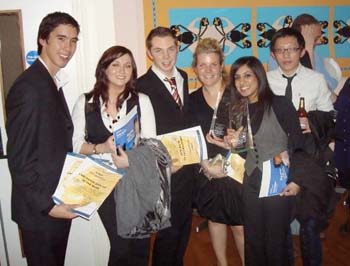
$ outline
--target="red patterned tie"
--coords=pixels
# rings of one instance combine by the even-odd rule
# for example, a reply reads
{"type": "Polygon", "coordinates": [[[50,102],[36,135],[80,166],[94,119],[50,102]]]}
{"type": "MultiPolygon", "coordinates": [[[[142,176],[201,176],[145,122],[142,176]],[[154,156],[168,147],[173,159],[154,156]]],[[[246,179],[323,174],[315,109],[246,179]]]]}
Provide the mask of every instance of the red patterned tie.
{"type": "Polygon", "coordinates": [[[168,79],[170,78],[165,78],[164,81],[168,82],[170,84],[171,88],[171,93],[175,101],[180,108],[182,108],[182,104],[181,99],[179,95],[176,83],[175,77],[171,77],[173,78],[168,79]]]}

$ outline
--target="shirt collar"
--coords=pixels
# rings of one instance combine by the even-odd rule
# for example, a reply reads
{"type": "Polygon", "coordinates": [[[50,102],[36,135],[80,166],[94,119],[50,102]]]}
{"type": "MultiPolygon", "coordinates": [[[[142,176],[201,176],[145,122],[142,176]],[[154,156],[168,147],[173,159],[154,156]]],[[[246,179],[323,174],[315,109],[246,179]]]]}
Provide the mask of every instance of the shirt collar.
{"type": "Polygon", "coordinates": [[[291,75],[286,75],[278,65],[278,70],[282,77],[283,74],[284,75],[290,77],[294,75],[299,73],[302,67],[301,63],[300,62],[295,72],[291,75]]]}
{"type": "MultiPolygon", "coordinates": [[[[100,104],[100,108],[102,113],[107,113],[107,109],[106,105],[103,101],[101,95],[99,98],[100,104]]],[[[131,98],[131,94],[130,92],[128,96],[123,103],[122,107],[121,108],[120,112],[122,112],[123,109],[126,108],[126,102],[131,98]]],[[[90,100],[92,103],[92,98],[90,100]]]]}
{"type": "MultiPolygon", "coordinates": [[[[69,78],[66,72],[62,69],[60,69],[53,78],[56,85],[58,89],[61,88],[63,88],[69,82],[69,78]]],[[[39,60],[44,66],[48,71],[50,73],[48,68],[46,64],[43,59],[39,56],[38,58],[39,60]]]]}
{"type": "Polygon", "coordinates": [[[151,68],[152,70],[162,81],[167,78],[175,77],[177,80],[179,73],[176,67],[174,67],[172,76],[170,77],[168,77],[162,72],[161,71],[159,68],[154,65],[153,64],[151,68]]]}

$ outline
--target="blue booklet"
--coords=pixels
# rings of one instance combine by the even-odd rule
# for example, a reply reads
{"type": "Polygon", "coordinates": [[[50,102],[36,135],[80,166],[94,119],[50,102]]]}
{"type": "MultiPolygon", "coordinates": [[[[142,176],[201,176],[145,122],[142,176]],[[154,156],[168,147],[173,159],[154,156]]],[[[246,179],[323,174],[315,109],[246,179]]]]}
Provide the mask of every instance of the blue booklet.
{"type": "Polygon", "coordinates": [[[262,179],[260,191],[259,196],[259,198],[264,197],[268,197],[278,195],[283,191],[286,186],[286,183],[288,179],[289,169],[283,162],[280,165],[276,166],[273,161],[273,159],[266,161],[263,164],[262,179]]]}
{"type": "Polygon", "coordinates": [[[121,147],[125,150],[130,150],[134,147],[138,140],[140,134],[139,133],[139,124],[137,111],[137,107],[135,106],[126,116],[122,118],[116,123],[114,128],[113,130],[114,140],[116,147],[121,147]]]}

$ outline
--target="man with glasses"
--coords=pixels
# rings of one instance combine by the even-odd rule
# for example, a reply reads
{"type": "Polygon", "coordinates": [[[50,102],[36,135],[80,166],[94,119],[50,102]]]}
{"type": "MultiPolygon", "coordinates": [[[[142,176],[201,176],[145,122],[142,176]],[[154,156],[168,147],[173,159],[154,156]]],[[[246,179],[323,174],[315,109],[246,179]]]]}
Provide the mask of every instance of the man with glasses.
{"type": "MultiPolygon", "coordinates": [[[[271,41],[270,46],[271,55],[277,62],[278,68],[267,73],[269,83],[272,90],[276,95],[284,95],[292,101],[297,110],[299,106],[299,102],[301,97],[305,98],[305,103],[304,107],[307,112],[317,110],[326,112],[333,110],[330,91],[323,75],[304,66],[300,62],[300,58],[305,54],[305,42],[303,37],[299,31],[291,28],[283,28],[276,32],[271,41]]],[[[320,233],[322,229],[319,222],[321,216],[325,214],[326,210],[320,209],[319,199],[311,196],[310,200],[298,201],[298,207],[303,207],[311,209],[306,219],[296,216],[301,225],[300,232],[302,255],[304,265],[322,265],[322,250],[320,237],[320,233]]],[[[322,184],[323,172],[317,164],[316,159],[311,158],[312,167],[318,166],[312,169],[302,182],[301,198],[307,198],[308,192],[303,189],[310,179],[310,177],[318,179],[317,184],[311,184],[315,189],[317,185],[317,193],[322,194],[321,198],[328,197],[322,192],[326,191],[322,184]]],[[[303,131],[306,137],[310,136],[310,127],[307,119],[303,118],[303,123],[305,127],[303,131]]],[[[291,249],[293,243],[289,243],[291,249]]]]}
{"type": "MultiPolygon", "coordinates": [[[[301,58],[300,62],[304,66],[323,74],[327,82],[328,87],[333,91],[337,86],[337,80],[331,76],[327,70],[324,62],[324,58],[317,54],[315,50],[316,46],[321,45],[322,43],[322,26],[316,18],[309,14],[304,13],[296,17],[292,24],[292,28],[297,30],[301,33],[304,38],[305,42],[305,52],[301,58]]],[[[268,64],[268,71],[273,70],[277,68],[277,64],[273,57],[270,57],[268,64]]]]}
{"type": "Polygon", "coordinates": [[[293,103],[296,109],[298,109],[300,97],[304,97],[305,101],[305,107],[306,111],[318,110],[323,111],[329,111],[333,109],[331,98],[331,93],[323,76],[323,75],[304,66],[300,63],[300,58],[305,54],[305,42],[303,37],[299,31],[289,28],[283,28],[276,32],[270,44],[270,48],[271,54],[278,64],[278,68],[267,73],[271,88],[276,95],[286,95],[293,103]]]}

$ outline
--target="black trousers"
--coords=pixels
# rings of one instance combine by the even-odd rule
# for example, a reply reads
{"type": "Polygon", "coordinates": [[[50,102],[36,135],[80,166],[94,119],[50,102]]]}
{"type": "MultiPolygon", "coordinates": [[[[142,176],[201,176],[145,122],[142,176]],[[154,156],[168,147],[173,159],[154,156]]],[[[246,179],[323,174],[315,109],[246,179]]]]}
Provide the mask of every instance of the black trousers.
{"type": "Polygon", "coordinates": [[[63,266],[65,258],[70,226],[66,230],[58,231],[30,231],[21,229],[23,244],[24,252],[27,260],[28,266],[63,266]]]}
{"type": "Polygon", "coordinates": [[[108,266],[148,266],[149,261],[150,245],[150,238],[140,239],[128,239],[120,237],[117,233],[117,229],[115,204],[113,191],[107,198],[99,209],[98,211],[99,215],[107,233],[110,243],[111,249],[110,247],[108,266]]]}
{"type": "Polygon", "coordinates": [[[157,233],[153,251],[153,266],[159,266],[163,265],[170,266],[183,266],[183,258],[186,251],[191,229],[192,213],[184,222],[182,225],[176,226],[172,226],[166,229],[162,230],[157,233]]]}
{"type": "Polygon", "coordinates": [[[300,221],[300,243],[303,265],[304,266],[318,266],[322,265],[322,246],[320,236],[321,231],[318,225],[316,220],[312,218],[304,221],[300,221]]]}
{"type": "Polygon", "coordinates": [[[185,254],[191,230],[192,214],[192,196],[194,184],[193,166],[185,166],[176,173],[172,175],[171,184],[171,227],[162,230],[157,233],[154,245],[153,254],[153,266],[183,266],[183,258],[185,254]]]}
{"type": "Polygon", "coordinates": [[[293,198],[277,196],[263,198],[259,198],[259,193],[261,181],[261,172],[256,169],[251,176],[244,176],[243,193],[243,217],[244,225],[245,247],[245,266],[280,266],[289,265],[288,256],[288,235],[291,215],[293,198]]]}

